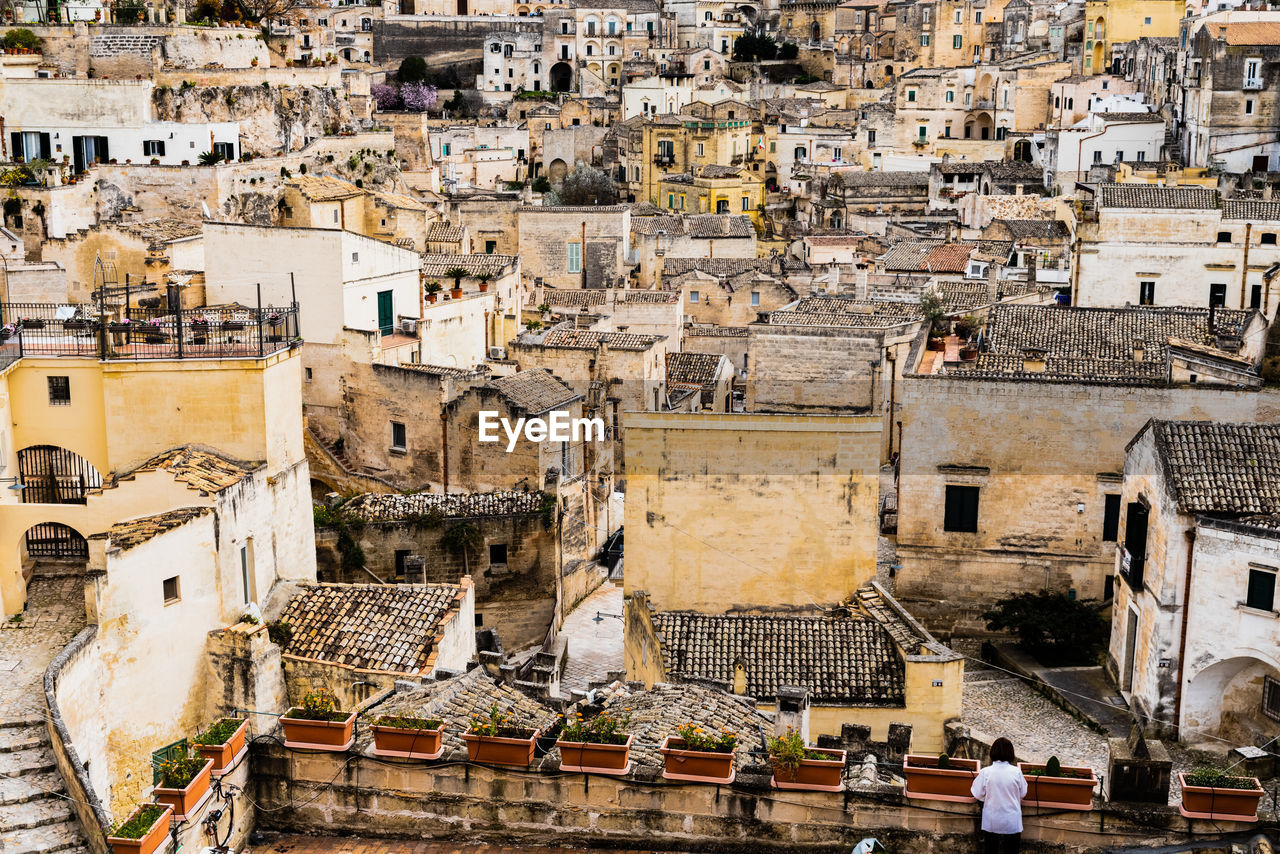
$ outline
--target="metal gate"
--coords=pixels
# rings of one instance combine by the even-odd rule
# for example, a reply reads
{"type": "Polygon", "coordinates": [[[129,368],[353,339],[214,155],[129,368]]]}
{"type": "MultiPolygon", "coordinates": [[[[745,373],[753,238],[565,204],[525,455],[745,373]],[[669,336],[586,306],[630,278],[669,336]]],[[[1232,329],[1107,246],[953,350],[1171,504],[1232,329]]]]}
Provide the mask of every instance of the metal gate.
{"type": "Polygon", "coordinates": [[[75,452],[57,446],[47,445],[37,445],[18,451],[20,483],[25,487],[22,492],[22,503],[70,504],[85,504],[87,493],[102,486],[102,476],[90,462],[75,452]]]}
{"type": "Polygon", "coordinates": [[[61,523],[44,523],[33,526],[26,532],[27,553],[30,557],[88,559],[87,541],[75,530],[61,523]]]}

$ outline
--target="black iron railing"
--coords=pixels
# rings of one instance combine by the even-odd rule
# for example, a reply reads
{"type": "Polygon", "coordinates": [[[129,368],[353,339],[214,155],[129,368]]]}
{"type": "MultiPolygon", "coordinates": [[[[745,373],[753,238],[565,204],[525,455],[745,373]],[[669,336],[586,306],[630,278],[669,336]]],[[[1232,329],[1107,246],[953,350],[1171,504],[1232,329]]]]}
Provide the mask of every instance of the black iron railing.
{"type": "Polygon", "coordinates": [[[130,308],[121,316],[107,315],[105,319],[90,306],[63,306],[44,304],[0,303],[0,364],[25,356],[79,356],[106,359],[156,359],[249,357],[265,356],[301,343],[297,306],[253,308],[227,307],[185,309],[176,312],[161,308],[130,308]]]}

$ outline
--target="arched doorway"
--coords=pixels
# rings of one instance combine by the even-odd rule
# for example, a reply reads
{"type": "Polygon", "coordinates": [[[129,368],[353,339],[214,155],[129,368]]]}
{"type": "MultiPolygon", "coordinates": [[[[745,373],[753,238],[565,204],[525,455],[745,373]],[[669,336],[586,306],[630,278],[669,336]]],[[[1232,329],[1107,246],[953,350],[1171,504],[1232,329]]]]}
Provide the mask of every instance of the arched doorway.
{"type": "Polygon", "coordinates": [[[765,175],[765,184],[767,192],[778,192],[778,181],[777,168],[774,163],[770,162],[766,164],[765,175]]]}
{"type": "Polygon", "coordinates": [[[558,62],[550,69],[550,78],[551,90],[555,92],[569,92],[572,88],[573,75],[572,68],[567,62],[558,62]]]}
{"type": "Polygon", "coordinates": [[[1014,143],[1013,150],[1013,159],[1018,162],[1028,163],[1032,162],[1032,152],[1030,140],[1022,139],[1014,143]]]}
{"type": "Polygon", "coordinates": [[[568,170],[566,162],[562,159],[556,158],[549,164],[548,171],[548,179],[554,184],[558,184],[562,182],[568,170]]]}
{"type": "Polygon", "coordinates": [[[47,522],[37,524],[28,529],[24,535],[24,549],[27,557],[36,560],[88,560],[87,540],[76,530],[62,523],[47,522]]]}
{"type": "Polygon", "coordinates": [[[1270,663],[1252,656],[1240,656],[1217,662],[1198,672],[1184,688],[1182,710],[1184,730],[1250,744],[1259,733],[1274,732],[1275,724],[1263,716],[1261,709],[1265,678],[1280,679],[1280,672],[1270,663]]]}
{"type": "Polygon", "coordinates": [[[22,503],[27,504],[85,504],[88,493],[101,488],[103,480],[95,466],[82,456],[67,449],[51,445],[34,445],[18,451],[19,483],[22,487],[22,503]]]}
{"type": "Polygon", "coordinates": [[[821,29],[820,24],[816,21],[814,21],[811,26],[811,41],[815,43],[819,42],[821,39],[821,29]]]}

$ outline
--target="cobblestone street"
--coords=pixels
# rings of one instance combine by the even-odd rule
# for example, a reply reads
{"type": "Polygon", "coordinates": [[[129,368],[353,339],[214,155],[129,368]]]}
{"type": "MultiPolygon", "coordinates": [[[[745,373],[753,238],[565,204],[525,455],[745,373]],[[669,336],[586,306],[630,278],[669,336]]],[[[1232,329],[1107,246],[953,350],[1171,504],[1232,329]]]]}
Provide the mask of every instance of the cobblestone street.
{"type": "Polygon", "coordinates": [[[585,599],[566,618],[560,634],[568,638],[567,661],[561,684],[561,693],[566,696],[570,690],[586,690],[592,682],[603,682],[609,672],[623,670],[623,592],[620,578],[616,583],[608,581],[585,599]],[[603,619],[595,622],[598,613],[603,619]]]}

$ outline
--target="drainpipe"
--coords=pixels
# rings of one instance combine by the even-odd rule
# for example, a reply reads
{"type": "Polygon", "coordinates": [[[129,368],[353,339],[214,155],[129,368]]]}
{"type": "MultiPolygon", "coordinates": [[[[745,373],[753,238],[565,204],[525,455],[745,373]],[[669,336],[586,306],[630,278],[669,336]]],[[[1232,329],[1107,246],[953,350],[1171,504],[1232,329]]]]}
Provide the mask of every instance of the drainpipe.
{"type": "Polygon", "coordinates": [[[1246,223],[1246,228],[1243,252],[1241,279],[1241,287],[1239,308],[1245,310],[1247,303],[1247,284],[1249,253],[1251,236],[1252,223],[1246,223]]]}
{"type": "Polygon", "coordinates": [[[440,418],[442,431],[442,471],[443,493],[448,495],[448,477],[449,473],[448,464],[448,424],[447,407],[442,407],[440,418]]]}
{"type": "Polygon", "coordinates": [[[1180,728],[1180,717],[1181,711],[1186,652],[1186,643],[1188,628],[1192,588],[1192,573],[1196,530],[1194,526],[1185,532],[1188,550],[1184,583],[1179,645],[1177,683],[1175,696],[1174,719],[1174,726],[1180,728]]]}

